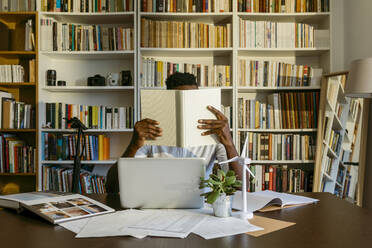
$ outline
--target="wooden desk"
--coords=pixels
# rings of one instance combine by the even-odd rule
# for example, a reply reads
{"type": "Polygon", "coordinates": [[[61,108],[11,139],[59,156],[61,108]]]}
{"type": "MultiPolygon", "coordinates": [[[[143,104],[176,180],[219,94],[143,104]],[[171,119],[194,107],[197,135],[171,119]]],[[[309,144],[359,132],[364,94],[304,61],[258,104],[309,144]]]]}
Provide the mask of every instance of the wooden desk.
{"type": "MultiPolygon", "coordinates": [[[[237,248],[242,247],[263,248],[290,248],[317,247],[334,248],[350,247],[355,248],[372,246],[372,213],[337,198],[328,193],[307,193],[303,195],[320,199],[320,203],[295,208],[285,209],[278,211],[258,214],[268,217],[287,221],[296,222],[294,226],[256,238],[243,234],[219,239],[205,240],[197,235],[191,234],[185,239],[161,238],[147,237],[141,240],[129,237],[74,239],[75,234],[61,227],[52,225],[30,212],[24,212],[19,215],[10,210],[0,210],[0,247],[9,248],[15,247],[19,248],[24,247],[35,248],[54,247],[80,248],[87,247],[92,248],[105,247],[110,248],[123,247],[128,248],[135,247],[147,248],[164,247],[175,248],[198,247],[209,248],[230,247],[237,248]]],[[[98,196],[89,196],[101,201],[119,210],[119,199],[117,195],[98,196]]]]}

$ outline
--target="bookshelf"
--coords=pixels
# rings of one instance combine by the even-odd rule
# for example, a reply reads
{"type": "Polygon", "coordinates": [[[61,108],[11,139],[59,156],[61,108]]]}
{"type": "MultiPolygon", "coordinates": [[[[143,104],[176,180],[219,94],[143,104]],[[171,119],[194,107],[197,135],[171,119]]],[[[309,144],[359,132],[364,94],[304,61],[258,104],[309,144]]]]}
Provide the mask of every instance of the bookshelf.
{"type": "MultiPolygon", "coordinates": [[[[24,146],[29,146],[35,149],[33,162],[26,162],[22,165],[14,160],[14,155],[9,162],[9,166],[6,165],[3,157],[1,155],[3,169],[0,175],[0,194],[33,191],[37,189],[38,167],[38,156],[37,151],[39,147],[38,136],[38,123],[34,120],[38,114],[38,64],[39,57],[38,50],[38,13],[34,11],[23,11],[21,12],[0,12],[0,32],[2,38],[0,42],[0,65],[18,65],[22,66],[24,75],[22,81],[13,82],[16,77],[12,71],[12,80],[0,81],[0,91],[11,93],[16,102],[21,102],[27,105],[31,105],[33,110],[28,118],[33,122],[29,127],[25,128],[25,122],[18,128],[0,128],[0,135],[5,138],[2,140],[5,146],[6,137],[10,136],[9,140],[14,139],[22,141],[24,146]],[[34,43],[29,51],[25,51],[26,35],[26,22],[32,19],[32,27],[30,31],[33,35],[34,43]],[[31,62],[32,60],[36,62],[32,66],[31,62]],[[33,168],[26,168],[29,166],[33,168]]],[[[2,109],[2,115],[8,110],[2,109]]]]}
{"type": "Polygon", "coordinates": [[[357,203],[357,193],[359,154],[361,135],[363,104],[363,100],[345,97],[344,90],[348,73],[346,72],[325,75],[323,79],[324,87],[322,91],[321,107],[323,116],[319,119],[318,144],[315,173],[314,187],[313,191],[329,192],[354,203],[357,203]]]}
{"type": "MultiPolygon", "coordinates": [[[[100,51],[53,51],[40,49],[39,72],[40,84],[37,88],[40,100],[39,125],[38,133],[40,137],[38,183],[41,189],[43,166],[48,165],[55,166],[59,165],[68,167],[72,165],[71,161],[44,160],[42,156],[43,148],[42,136],[46,133],[62,135],[71,135],[75,132],[64,128],[54,129],[45,128],[46,110],[44,106],[46,102],[60,102],[90,105],[94,104],[120,106],[131,104],[135,107],[135,120],[140,119],[140,92],[144,89],[156,89],[163,90],[165,86],[147,86],[142,84],[144,75],[143,64],[144,58],[151,58],[158,61],[176,64],[184,63],[193,65],[228,66],[230,70],[230,86],[220,86],[222,94],[222,105],[231,107],[232,119],[231,131],[235,142],[239,148],[239,133],[290,134],[315,136],[318,127],[294,128],[270,128],[260,129],[239,127],[238,98],[243,97],[250,99],[262,99],[273,93],[286,93],[321,92],[321,85],[299,86],[244,86],[240,84],[239,60],[263,60],[321,68],[326,73],[332,71],[334,60],[332,30],[334,23],[332,12],[274,13],[254,13],[238,12],[238,0],[226,1],[230,3],[231,10],[226,12],[144,12],[141,8],[142,1],[134,1],[133,11],[123,12],[96,12],[92,13],[70,12],[48,12],[41,8],[43,0],[39,4],[39,19],[51,19],[56,22],[89,25],[119,25],[125,27],[132,27],[134,36],[134,50],[100,51]],[[221,26],[230,25],[230,43],[227,47],[199,48],[187,48],[147,47],[141,46],[142,18],[154,21],[192,22],[221,26]],[[314,26],[317,29],[329,30],[329,45],[304,48],[247,48],[239,46],[240,34],[239,24],[241,20],[280,22],[299,22],[314,26]],[[107,72],[121,71],[123,68],[131,70],[133,79],[133,86],[86,87],[86,78],[98,73],[105,76],[107,72]],[[63,80],[67,81],[67,86],[47,86],[45,75],[47,69],[55,69],[57,73],[57,80],[63,80]]],[[[101,168],[109,168],[124,151],[131,137],[133,129],[91,129],[87,131],[87,135],[105,134],[110,137],[110,160],[94,161],[84,161],[85,164],[94,164],[101,168]]],[[[315,159],[297,160],[253,160],[254,165],[264,165],[277,167],[288,166],[290,170],[299,168],[312,172],[314,169],[315,159]]],[[[330,1],[331,11],[335,5],[334,1],[330,1]]],[[[205,86],[199,88],[209,88],[205,86]]]]}
{"type": "MultiPolygon", "coordinates": [[[[115,47],[103,50],[93,49],[84,50],[58,49],[44,49],[40,44],[40,85],[39,89],[40,99],[40,112],[39,117],[40,131],[39,129],[41,149],[39,149],[40,163],[38,182],[39,188],[45,190],[49,189],[60,190],[52,181],[45,180],[45,175],[64,175],[69,174],[73,164],[73,160],[63,160],[45,159],[45,137],[72,137],[76,134],[76,130],[65,128],[50,128],[46,126],[46,103],[62,103],[89,106],[102,106],[116,108],[131,106],[133,110],[134,121],[136,120],[137,94],[137,45],[136,41],[137,23],[137,9],[135,5],[129,12],[118,8],[119,1],[115,2],[115,6],[111,12],[82,12],[76,11],[64,12],[46,11],[42,6],[44,1],[40,1],[40,15],[39,20],[48,19],[54,22],[86,26],[100,26],[101,30],[105,28],[132,29],[132,45],[131,49],[115,47]],[[87,78],[99,74],[107,79],[108,73],[119,73],[125,70],[130,70],[132,78],[131,86],[124,86],[120,84],[116,86],[87,86],[87,78]],[[49,86],[46,79],[46,72],[49,68],[57,71],[57,80],[66,80],[66,86],[49,86]]],[[[120,128],[112,126],[104,129],[99,126],[86,130],[86,136],[95,137],[102,135],[109,138],[109,159],[103,159],[81,160],[84,173],[89,171],[88,180],[93,180],[96,176],[103,179],[111,165],[115,164],[124,151],[130,140],[133,131],[131,127],[120,128]]],[[[102,126],[103,116],[99,117],[102,126]]],[[[123,44],[128,40],[121,40],[123,44]]],[[[95,145],[95,149],[102,144],[95,145]]],[[[129,3],[134,1],[123,0],[129,3]]],[[[103,49],[103,40],[101,40],[103,49]]]]}

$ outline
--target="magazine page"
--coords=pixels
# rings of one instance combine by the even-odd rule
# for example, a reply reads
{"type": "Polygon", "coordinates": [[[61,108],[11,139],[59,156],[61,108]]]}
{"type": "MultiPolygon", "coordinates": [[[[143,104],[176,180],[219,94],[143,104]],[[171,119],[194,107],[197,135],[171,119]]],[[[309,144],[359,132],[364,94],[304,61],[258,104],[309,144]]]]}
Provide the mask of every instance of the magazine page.
{"type": "Polygon", "coordinates": [[[84,196],[76,194],[72,195],[45,199],[39,199],[27,202],[24,207],[54,223],[59,223],[72,220],[103,214],[114,212],[115,210],[101,203],[84,196]]]}

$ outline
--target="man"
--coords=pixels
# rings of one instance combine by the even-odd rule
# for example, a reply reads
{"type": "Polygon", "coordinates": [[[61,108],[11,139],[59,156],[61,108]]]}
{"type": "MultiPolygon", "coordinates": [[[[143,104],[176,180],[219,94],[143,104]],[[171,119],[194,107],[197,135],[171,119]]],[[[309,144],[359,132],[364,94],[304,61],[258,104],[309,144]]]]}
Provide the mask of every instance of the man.
{"type": "MultiPolygon", "coordinates": [[[[207,162],[207,176],[211,173],[214,163],[216,159],[221,162],[239,155],[233,143],[227,118],[219,111],[211,106],[207,108],[216,115],[217,120],[199,120],[198,128],[206,131],[201,135],[216,135],[220,143],[215,145],[202,146],[183,148],[178,147],[156,146],[145,145],[145,140],[155,140],[162,135],[162,129],[158,127],[159,123],[155,120],[145,119],[137,122],[134,127],[134,132],[130,143],[122,157],[136,157],[140,158],[147,157],[198,157],[205,158],[207,162]]],[[[167,89],[172,90],[189,90],[198,89],[195,76],[188,73],[181,73],[177,72],[168,77],[166,81],[167,89]]],[[[108,174],[106,187],[108,192],[119,192],[118,180],[117,165],[113,165],[110,169],[108,174]]],[[[241,169],[236,161],[229,165],[241,179],[241,169]]],[[[227,170],[227,165],[222,169],[227,170]]]]}

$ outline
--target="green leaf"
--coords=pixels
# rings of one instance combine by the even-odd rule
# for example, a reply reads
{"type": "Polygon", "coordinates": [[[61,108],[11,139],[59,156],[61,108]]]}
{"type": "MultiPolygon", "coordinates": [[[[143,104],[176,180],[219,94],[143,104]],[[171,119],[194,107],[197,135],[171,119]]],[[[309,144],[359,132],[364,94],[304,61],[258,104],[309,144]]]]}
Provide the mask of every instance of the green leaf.
{"type": "Polygon", "coordinates": [[[210,177],[209,181],[211,179],[212,179],[216,181],[221,181],[218,176],[217,176],[213,174],[211,174],[210,177]]]}
{"type": "Polygon", "coordinates": [[[221,185],[222,183],[218,181],[216,181],[212,179],[210,179],[210,183],[214,185],[221,185]]]}
{"type": "Polygon", "coordinates": [[[235,172],[233,170],[229,170],[226,174],[227,177],[235,176],[235,172]]]}
{"type": "Polygon", "coordinates": [[[207,198],[207,203],[212,204],[215,202],[219,195],[219,192],[217,191],[213,191],[207,198]]]}
{"type": "Polygon", "coordinates": [[[235,183],[236,181],[236,177],[234,176],[229,176],[231,177],[227,177],[226,180],[226,185],[231,185],[235,183]]]}
{"type": "Polygon", "coordinates": [[[217,175],[220,180],[220,181],[224,181],[224,179],[226,176],[225,172],[222,170],[218,170],[217,175]]]}

